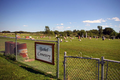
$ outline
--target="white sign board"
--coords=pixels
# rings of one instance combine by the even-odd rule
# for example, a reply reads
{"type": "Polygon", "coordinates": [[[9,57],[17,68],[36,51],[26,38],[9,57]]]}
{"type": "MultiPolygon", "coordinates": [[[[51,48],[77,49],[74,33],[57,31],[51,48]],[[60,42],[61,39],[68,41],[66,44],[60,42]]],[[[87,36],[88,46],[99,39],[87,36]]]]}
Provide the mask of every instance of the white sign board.
{"type": "Polygon", "coordinates": [[[52,43],[47,43],[35,42],[35,59],[38,60],[51,64],[55,65],[54,64],[54,44],[52,43]]]}

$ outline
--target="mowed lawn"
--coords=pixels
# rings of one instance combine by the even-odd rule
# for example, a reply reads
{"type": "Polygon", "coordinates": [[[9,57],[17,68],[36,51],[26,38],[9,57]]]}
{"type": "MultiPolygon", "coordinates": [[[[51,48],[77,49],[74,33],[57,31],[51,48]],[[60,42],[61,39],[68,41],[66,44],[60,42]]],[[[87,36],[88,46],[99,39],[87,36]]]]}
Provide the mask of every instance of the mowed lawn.
{"type": "Polygon", "coordinates": [[[51,76],[38,71],[38,70],[27,65],[19,63],[19,62],[9,60],[9,58],[7,58],[1,55],[1,52],[0,55],[0,80],[57,80],[51,76]]]}
{"type": "Polygon", "coordinates": [[[82,38],[80,42],[78,39],[68,40],[68,42],[64,42],[60,44],[60,48],[62,55],[65,50],[67,53],[67,55],[71,55],[75,56],[78,55],[76,56],[88,57],[97,58],[101,58],[103,56],[107,59],[119,60],[120,62],[120,39],[110,40],[107,39],[103,41],[101,38],[99,39],[92,38],[91,40],[87,38],[88,39],[84,38],[84,39],[82,38]]]}
{"type": "MultiPolygon", "coordinates": [[[[116,39],[112,40],[112,39],[109,40],[107,39],[103,41],[101,38],[97,39],[93,38],[91,40],[88,38],[82,38],[80,42],[79,39],[76,37],[74,37],[74,39],[67,38],[65,41],[63,38],[63,42],[60,42],[60,60],[59,58],[60,64],[60,77],[63,77],[63,66],[64,52],[66,51],[68,56],[77,56],[97,58],[101,58],[103,55],[105,58],[106,59],[116,60],[120,61],[120,39],[116,39]],[[66,41],[68,42],[65,42],[66,41]]],[[[34,50],[34,42],[36,41],[24,40],[18,40],[18,42],[23,43],[27,43],[28,52],[28,56],[31,58],[34,58],[35,51],[34,50]]],[[[15,41],[14,39],[4,38],[0,38],[0,51],[4,51],[5,49],[5,41],[15,41]]],[[[50,39],[47,37],[41,39],[48,40],[58,40],[54,38],[56,37],[51,37],[51,39],[50,39]]],[[[35,64],[32,63],[32,62],[30,63],[25,63],[24,61],[24,64],[31,65],[31,63],[34,65],[37,64],[35,61],[35,64]]],[[[37,36],[33,36],[31,37],[37,38],[37,36]]]]}

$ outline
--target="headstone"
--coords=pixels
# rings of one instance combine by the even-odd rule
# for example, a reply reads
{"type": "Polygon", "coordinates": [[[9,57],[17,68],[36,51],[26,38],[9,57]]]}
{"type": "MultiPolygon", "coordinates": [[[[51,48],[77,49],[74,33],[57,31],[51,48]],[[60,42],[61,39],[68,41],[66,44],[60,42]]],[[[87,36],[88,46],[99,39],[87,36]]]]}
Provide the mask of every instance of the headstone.
{"type": "Polygon", "coordinates": [[[86,33],[86,39],[87,37],[87,31],[86,33]]]}

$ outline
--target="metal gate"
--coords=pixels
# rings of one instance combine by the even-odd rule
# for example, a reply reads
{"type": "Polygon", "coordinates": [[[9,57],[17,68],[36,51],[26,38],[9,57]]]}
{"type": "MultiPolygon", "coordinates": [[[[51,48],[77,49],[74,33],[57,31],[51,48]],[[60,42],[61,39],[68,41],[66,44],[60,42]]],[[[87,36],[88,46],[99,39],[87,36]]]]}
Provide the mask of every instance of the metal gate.
{"type": "Polygon", "coordinates": [[[66,56],[66,52],[65,51],[64,60],[64,80],[99,80],[99,63],[100,59],[94,58],[80,57],[70,56],[66,56]]]}
{"type": "Polygon", "coordinates": [[[104,59],[104,57],[101,58],[101,62],[99,58],[92,58],[84,57],[70,56],[66,56],[66,51],[64,54],[64,80],[100,80],[98,79],[103,80],[120,80],[120,61],[116,61],[112,60],[104,59]]]}

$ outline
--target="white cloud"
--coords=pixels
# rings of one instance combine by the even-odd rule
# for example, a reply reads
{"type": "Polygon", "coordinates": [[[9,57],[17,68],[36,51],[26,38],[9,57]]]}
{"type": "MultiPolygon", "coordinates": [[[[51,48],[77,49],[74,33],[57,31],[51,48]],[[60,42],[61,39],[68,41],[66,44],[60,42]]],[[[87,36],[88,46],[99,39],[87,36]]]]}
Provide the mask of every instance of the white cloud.
{"type": "Polygon", "coordinates": [[[56,28],[60,30],[64,28],[64,26],[57,26],[56,28]]]}
{"type": "Polygon", "coordinates": [[[24,27],[28,27],[28,25],[23,25],[24,27]]]}
{"type": "Polygon", "coordinates": [[[73,24],[71,22],[68,23],[73,24]]]}
{"type": "Polygon", "coordinates": [[[89,26],[91,25],[87,23],[85,26],[89,26]]]}
{"type": "Polygon", "coordinates": [[[62,22],[61,25],[64,25],[62,22]]]}
{"type": "Polygon", "coordinates": [[[114,17],[112,18],[108,18],[106,19],[111,20],[120,21],[120,19],[118,17],[114,17]]]}
{"type": "Polygon", "coordinates": [[[60,24],[56,24],[59,25],[65,25],[62,23],[60,24]]]}
{"type": "Polygon", "coordinates": [[[103,28],[109,27],[111,26],[106,25],[102,25],[103,28]]]}
{"type": "Polygon", "coordinates": [[[120,21],[120,19],[117,17],[113,17],[112,20],[119,21],[120,21]]]}
{"type": "Polygon", "coordinates": [[[102,25],[103,28],[110,27],[112,27],[111,22],[110,25],[105,24],[107,25],[102,25]]]}
{"type": "Polygon", "coordinates": [[[68,29],[72,27],[66,27],[68,29]]]}
{"type": "Polygon", "coordinates": [[[107,21],[103,19],[100,19],[96,20],[91,20],[93,21],[87,20],[83,21],[83,23],[98,23],[105,22],[107,21]]]}

